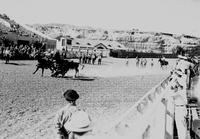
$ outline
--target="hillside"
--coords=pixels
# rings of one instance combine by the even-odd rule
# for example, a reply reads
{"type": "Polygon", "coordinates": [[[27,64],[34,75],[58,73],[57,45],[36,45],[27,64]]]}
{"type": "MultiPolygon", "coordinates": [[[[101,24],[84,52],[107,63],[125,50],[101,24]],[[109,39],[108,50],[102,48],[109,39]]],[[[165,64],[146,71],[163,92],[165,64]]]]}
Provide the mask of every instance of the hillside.
{"type": "Polygon", "coordinates": [[[38,24],[28,25],[43,33],[50,36],[50,37],[55,38],[58,36],[62,35],[66,36],[66,35],[70,36],[74,38],[82,38],[100,40],[114,40],[119,42],[130,48],[137,43],[148,43],[161,45],[165,47],[169,47],[170,51],[175,47],[179,46],[182,47],[189,47],[198,46],[200,43],[200,38],[197,38],[197,37],[184,34],[175,34],[160,32],[147,32],[140,30],[136,29],[124,30],[108,30],[97,28],[87,27],[83,27],[65,24],[51,23],[53,24],[38,24]]]}
{"type": "MultiPolygon", "coordinates": [[[[83,27],[71,25],[65,24],[51,23],[53,24],[47,24],[41,25],[43,24],[38,24],[28,25],[43,33],[50,36],[50,37],[55,38],[60,35],[64,35],[64,36],[68,35],[74,38],[82,38],[106,40],[107,39],[113,40],[115,37],[113,36],[115,32],[110,31],[108,32],[107,30],[94,28],[90,27],[83,27]]],[[[124,32],[126,31],[121,31],[124,32]]]]}
{"type": "Polygon", "coordinates": [[[136,29],[128,30],[108,30],[97,28],[87,27],[83,27],[65,24],[53,23],[51,24],[38,24],[28,25],[43,33],[50,36],[50,37],[55,38],[60,35],[64,35],[64,36],[68,35],[75,38],[85,38],[90,39],[109,40],[124,40],[128,38],[126,37],[129,37],[129,41],[140,42],[158,42],[163,41],[166,43],[174,43],[193,44],[199,44],[199,42],[200,38],[193,36],[182,34],[175,34],[160,32],[147,32],[136,29]]]}
{"type": "Polygon", "coordinates": [[[0,42],[4,41],[5,39],[11,41],[9,42],[17,43],[18,40],[28,41],[31,42],[40,41],[44,41],[46,39],[52,39],[35,30],[34,29],[22,24],[23,23],[19,23],[14,20],[9,18],[6,14],[0,14],[0,42]]]}
{"type": "Polygon", "coordinates": [[[74,38],[78,38],[98,40],[112,40],[117,41],[123,44],[128,48],[135,50],[139,46],[140,48],[144,44],[151,49],[152,46],[160,47],[167,50],[167,52],[172,52],[174,48],[179,46],[186,49],[190,49],[196,46],[200,46],[200,38],[184,34],[174,34],[162,32],[148,32],[141,30],[137,29],[123,30],[109,30],[98,28],[88,27],[90,26],[84,27],[72,25],[55,23],[47,24],[42,24],[22,25],[21,23],[17,23],[15,20],[11,19],[5,14],[0,14],[0,41],[5,38],[9,39],[13,41],[19,40],[29,40],[30,42],[37,41],[44,41],[47,39],[55,38],[61,35],[66,36],[70,36],[74,38]]]}

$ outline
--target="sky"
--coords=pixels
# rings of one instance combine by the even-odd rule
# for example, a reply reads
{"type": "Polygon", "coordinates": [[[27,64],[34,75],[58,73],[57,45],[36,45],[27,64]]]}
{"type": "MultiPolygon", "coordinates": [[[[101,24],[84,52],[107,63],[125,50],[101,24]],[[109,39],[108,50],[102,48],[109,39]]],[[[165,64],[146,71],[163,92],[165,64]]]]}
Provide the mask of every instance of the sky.
{"type": "Polygon", "coordinates": [[[81,26],[88,26],[101,28],[108,29],[121,29],[125,30],[130,29],[138,29],[144,31],[158,31],[170,33],[183,34],[194,35],[200,37],[200,0],[0,0],[0,13],[6,13],[10,17],[15,20],[26,24],[45,23],[59,23],[76,25],[81,26]]]}

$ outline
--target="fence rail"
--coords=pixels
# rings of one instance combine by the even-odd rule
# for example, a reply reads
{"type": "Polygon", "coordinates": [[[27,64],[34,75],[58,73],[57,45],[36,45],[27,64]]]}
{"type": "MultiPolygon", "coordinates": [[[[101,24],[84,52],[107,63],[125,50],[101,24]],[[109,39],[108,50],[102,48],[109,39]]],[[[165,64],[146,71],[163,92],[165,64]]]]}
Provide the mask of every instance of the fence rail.
{"type": "MultiPolygon", "coordinates": [[[[173,74],[170,75],[153,88],[137,102],[123,114],[117,119],[113,120],[110,124],[105,126],[101,128],[100,132],[97,132],[94,138],[101,138],[108,139],[112,138],[119,139],[127,139],[131,138],[140,139],[174,139],[174,121],[176,121],[177,127],[181,129],[179,131],[183,132],[181,136],[187,137],[187,128],[183,127],[186,123],[183,122],[185,116],[179,113],[184,109],[180,108],[177,108],[175,104],[174,97],[171,97],[175,94],[171,87],[173,86],[177,76],[173,74]],[[177,113],[179,114],[174,114],[177,113]]],[[[188,79],[188,75],[183,75],[181,79],[182,79],[183,85],[182,93],[186,94],[187,85],[188,79]]],[[[184,96],[186,100],[186,95],[184,96]]]]}

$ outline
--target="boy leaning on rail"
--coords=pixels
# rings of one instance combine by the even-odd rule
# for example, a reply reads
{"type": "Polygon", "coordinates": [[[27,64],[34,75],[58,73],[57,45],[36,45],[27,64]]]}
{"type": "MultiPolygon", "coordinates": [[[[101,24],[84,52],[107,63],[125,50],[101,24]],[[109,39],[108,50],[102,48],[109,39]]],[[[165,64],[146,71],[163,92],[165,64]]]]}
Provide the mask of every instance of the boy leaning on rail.
{"type": "Polygon", "coordinates": [[[70,89],[63,93],[63,95],[65,98],[67,102],[67,105],[59,111],[56,117],[56,128],[58,132],[60,139],[77,139],[82,136],[86,133],[92,130],[91,121],[91,120],[89,116],[86,112],[83,111],[78,109],[76,105],[76,101],[79,97],[78,93],[74,90],[72,90],[70,89]]]}

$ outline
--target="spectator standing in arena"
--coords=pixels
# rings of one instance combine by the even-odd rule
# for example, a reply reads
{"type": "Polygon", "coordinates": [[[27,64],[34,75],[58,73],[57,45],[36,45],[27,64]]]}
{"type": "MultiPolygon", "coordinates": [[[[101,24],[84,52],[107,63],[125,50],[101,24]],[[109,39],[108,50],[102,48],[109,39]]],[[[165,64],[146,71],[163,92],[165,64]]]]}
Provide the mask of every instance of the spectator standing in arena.
{"type": "Polygon", "coordinates": [[[101,52],[98,56],[98,65],[101,65],[102,59],[102,54],[101,52]]]}
{"type": "Polygon", "coordinates": [[[153,58],[151,60],[151,67],[153,67],[154,63],[153,58]]]}
{"type": "Polygon", "coordinates": [[[136,58],[136,67],[139,67],[140,60],[138,56],[136,58]]]}
{"type": "Polygon", "coordinates": [[[88,54],[88,64],[91,64],[92,56],[90,55],[92,55],[90,51],[88,54]]]}
{"type": "Polygon", "coordinates": [[[147,63],[147,59],[145,57],[144,59],[143,66],[146,67],[147,63]]]}
{"type": "Polygon", "coordinates": [[[126,60],[126,66],[130,65],[129,64],[129,60],[127,55],[126,60]]]}
{"type": "Polygon", "coordinates": [[[95,52],[93,52],[91,56],[92,60],[92,64],[94,65],[95,64],[96,56],[95,52]]]}
{"type": "Polygon", "coordinates": [[[9,48],[6,48],[5,53],[5,63],[7,64],[9,62],[10,58],[10,52],[9,48]]]}

